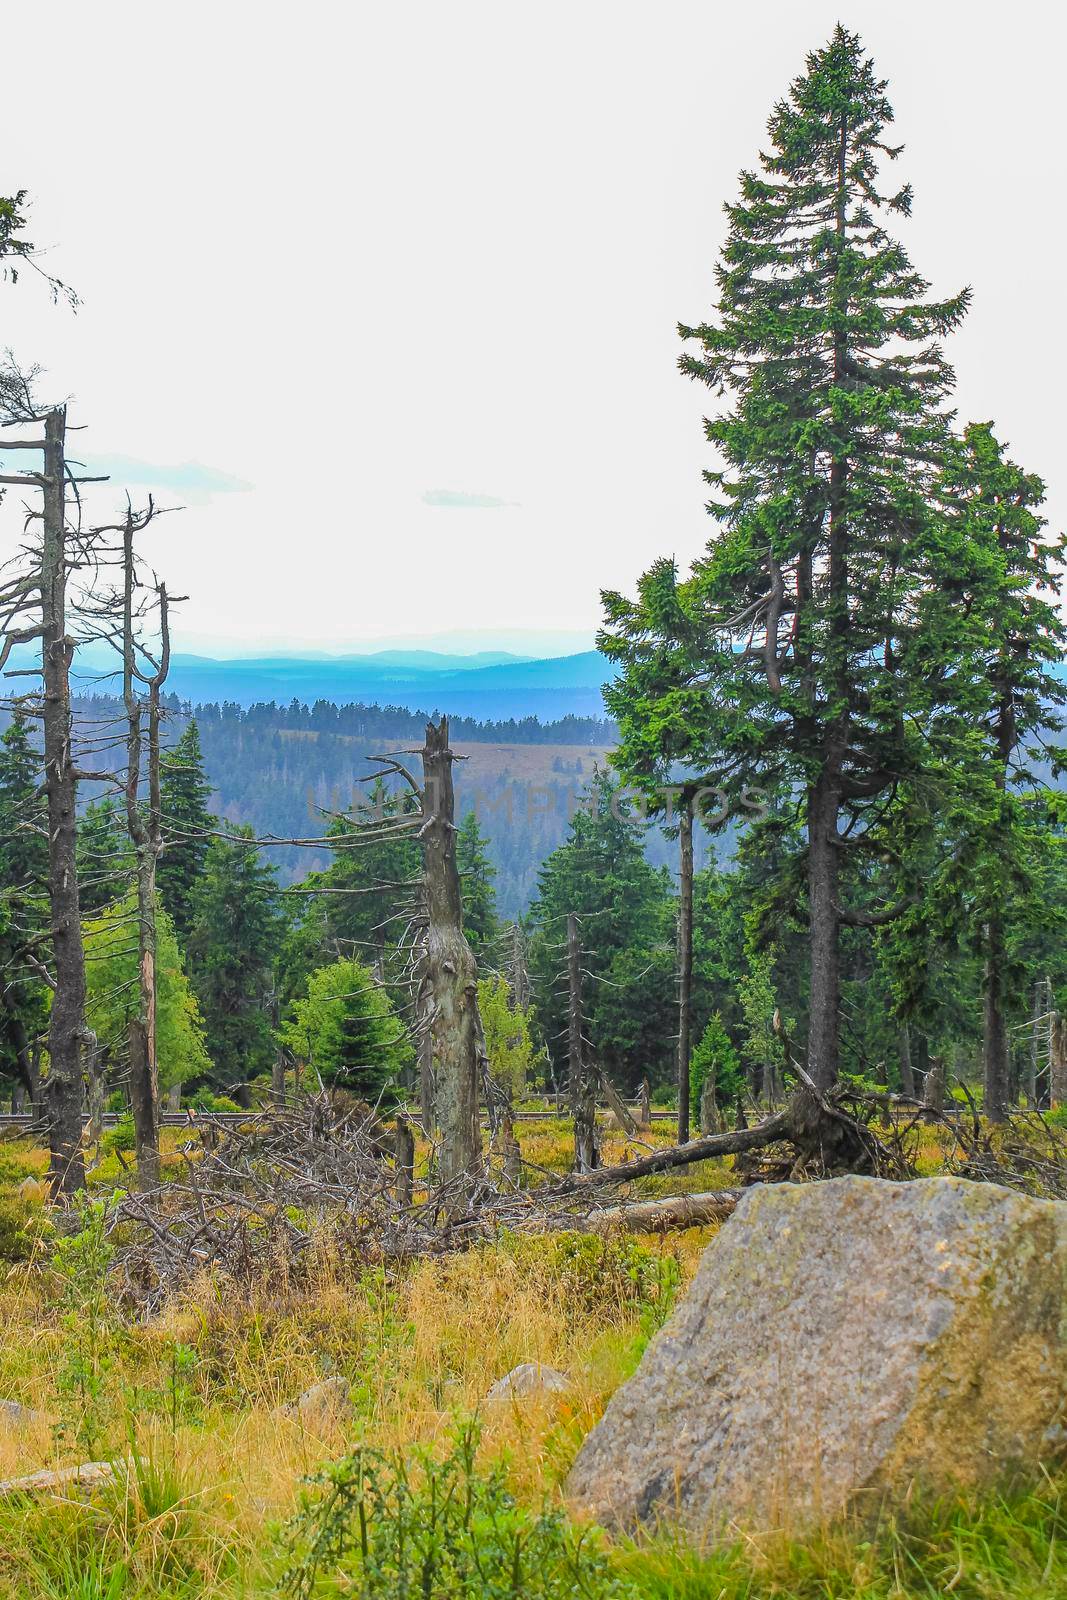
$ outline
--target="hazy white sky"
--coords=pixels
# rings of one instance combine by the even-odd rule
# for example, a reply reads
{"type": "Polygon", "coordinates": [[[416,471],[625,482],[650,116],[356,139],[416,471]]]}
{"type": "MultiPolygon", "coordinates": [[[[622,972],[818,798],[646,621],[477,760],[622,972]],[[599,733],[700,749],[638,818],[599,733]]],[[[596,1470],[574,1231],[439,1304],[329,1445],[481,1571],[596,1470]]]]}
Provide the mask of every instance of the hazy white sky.
{"type": "Polygon", "coordinates": [[[5,106],[0,192],[32,191],[32,235],[84,299],[77,317],[51,305],[31,277],[0,289],[0,343],[48,368],[52,396],[70,395],[84,453],[114,464],[117,484],[147,482],[186,511],[159,524],[147,549],[176,591],[186,591],[179,645],[244,651],[279,644],[358,649],[374,637],[486,631],[494,644],[513,629],[593,631],[601,586],[628,588],[653,557],[672,551],[686,563],[706,540],[701,419],[708,395],[678,375],[675,324],[710,312],[723,202],[759,149],[770,105],[839,18],[862,33],[889,85],[917,205],[903,237],[938,292],[974,284],[974,310],[952,344],[963,418],[995,417],[1021,463],[1050,480],[1049,514],[1061,524],[1065,510],[1060,375],[1064,369],[1062,11],[1040,3],[765,3],[449,0],[272,6],[242,0],[169,6],[56,0],[4,12],[5,106]]]}

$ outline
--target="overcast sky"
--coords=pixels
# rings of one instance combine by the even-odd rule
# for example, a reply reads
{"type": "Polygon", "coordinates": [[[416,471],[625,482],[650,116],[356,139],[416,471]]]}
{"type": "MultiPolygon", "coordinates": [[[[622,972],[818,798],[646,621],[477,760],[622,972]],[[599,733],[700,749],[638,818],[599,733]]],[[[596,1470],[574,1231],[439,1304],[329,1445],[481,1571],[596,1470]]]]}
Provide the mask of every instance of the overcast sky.
{"type": "Polygon", "coordinates": [[[714,265],[739,168],[754,163],[771,105],[839,18],[861,32],[890,88],[916,209],[902,236],[940,293],[974,284],[974,309],[952,344],[962,418],[996,418],[1017,459],[1049,480],[1049,516],[1063,525],[1063,12],[1047,4],[897,3],[630,4],[622,0],[416,0],[274,7],[250,3],[159,5],[58,1],[4,10],[5,85],[0,191],[31,190],[33,237],[84,299],[77,316],[51,304],[31,276],[0,288],[0,344],[47,367],[49,395],[70,398],[83,454],[185,511],[158,524],[145,546],[175,591],[186,592],[178,646],[236,654],[279,645],[340,649],[458,629],[462,642],[564,648],[596,628],[600,587],[629,588],[652,558],[671,551],[686,564],[709,536],[700,471],[709,458],[700,425],[708,395],[678,375],[676,324],[711,312],[714,265]]]}

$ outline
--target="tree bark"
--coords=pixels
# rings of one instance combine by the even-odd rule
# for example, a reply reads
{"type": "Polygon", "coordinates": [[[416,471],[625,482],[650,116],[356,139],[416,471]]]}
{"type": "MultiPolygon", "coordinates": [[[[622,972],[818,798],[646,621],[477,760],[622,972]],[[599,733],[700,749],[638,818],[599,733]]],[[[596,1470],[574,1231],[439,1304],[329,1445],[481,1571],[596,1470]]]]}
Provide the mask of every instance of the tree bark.
{"type": "MultiPolygon", "coordinates": [[[[817,1090],[824,1092],[832,1088],[838,1076],[840,991],[839,818],[842,790],[842,762],[848,740],[850,687],[848,673],[849,621],[848,514],[847,508],[848,460],[836,453],[830,463],[828,504],[827,599],[829,638],[826,650],[826,666],[837,708],[822,741],[820,774],[808,794],[807,820],[810,935],[810,1008],[807,1070],[817,1090]]],[[[848,165],[848,112],[843,110],[839,129],[836,198],[836,237],[840,252],[847,247],[848,165]]],[[[834,289],[835,319],[831,336],[834,384],[845,383],[847,355],[846,313],[848,292],[840,275],[834,289]]]]}
{"type": "Polygon", "coordinates": [[[570,912],[567,923],[567,953],[569,998],[568,1015],[568,1043],[569,1091],[574,1133],[574,1168],[579,1173],[591,1172],[598,1164],[595,1135],[595,1094],[592,1075],[587,1069],[583,1032],[581,956],[577,916],[570,912]]]}
{"type": "Polygon", "coordinates": [[[794,1112],[790,1106],[755,1125],[713,1135],[658,1151],[637,1161],[621,1163],[582,1174],[572,1173],[547,1190],[546,1194],[565,1192],[572,1188],[608,1182],[621,1182],[672,1169],[715,1157],[740,1154],[791,1137],[794,1127],[794,1112]]]}
{"type": "Polygon", "coordinates": [[[629,1136],[636,1135],[637,1125],[633,1116],[615,1089],[613,1084],[605,1072],[601,1071],[599,1076],[602,1093],[621,1132],[629,1136]]]}
{"type": "Polygon", "coordinates": [[[707,1135],[718,1132],[720,1121],[717,1099],[714,1064],[709,1064],[709,1069],[701,1090],[699,1110],[699,1122],[701,1133],[707,1135]]]}
{"type": "Polygon", "coordinates": [[[647,1077],[641,1080],[638,1090],[637,1101],[637,1115],[638,1127],[647,1128],[651,1125],[651,1094],[650,1087],[647,1077]]]}
{"type": "Polygon", "coordinates": [[[76,862],[76,779],[73,761],[69,674],[74,646],[66,634],[67,533],[65,511],[65,408],[49,410],[45,419],[42,566],[43,744],[49,832],[49,898],[51,910],[55,989],[49,1027],[47,1096],[50,1130],[50,1180],[54,1194],[68,1196],[85,1187],[85,1174],[81,1140],[85,1049],[91,1043],[85,1015],[86,981],[76,862]]]}
{"type": "Polygon", "coordinates": [[[984,1109],[986,1117],[993,1123],[1004,1122],[1007,1113],[1009,1072],[1009,1041],[1004,1008],[1004,976],[1006,957],[1003,919],[997,912],[987,921],[986,934],[983,1058],[984,1062],[984,1109]]]}
{"type": "Polygon", "coordinates": [[[1038,1089],[1040,1045],[1039,1033],[1040,1021],[1043,1012],[1044,986],[1043,980],[1038,980],[1035,984],[1033,993],[1028,1046],[1028,1070],[1027,1092],[1028,1102],[1033,1108],[1037,1108],[1039,1103],[1038,1089]]]}
{"type": "Polygon", "coordinates": [[[528,969],[521,924],[517,920],[512,924],[511,955],[511,984],[514,1007],[523,1012],[528,1006],[530,1001],[528,969]]]}
{"type": "Polygon", "coordinates": [[[930,1055],[924,1088],[924,1103],[927,1109],[932,1115],[939,1116],[943,1113],[945,1093],[945,1069],[943,1057],[930,1055]]]}
{"type": "Polygon", "coordinates": [[[1067,1017],[1057,1012],[1052,1018],[1052,1025],[1050,1031],[1050,1107],[1067,1105],[1067,1017]]]}
{"type": "Polygon", "coordinates": [[[482,1029],[478,1011],[476,962],[463,930],[461,887],[455,853],[454,792],[448,719],[443,716],[439,725],[428,723],[423,751],[423,822],[420,832],[427,917],[425,971],[434,1072],[434,1111],[438,1131],[438,1179],[446,1211],[463,1211],[484,1172],[478,1110],[482,1029]]]}
{"type": "Polygon", "coordinates": [[[726,1219],[733,1213],[744,1191],[735,1189],[686,1194],[655,1200],[625,1204],[594,1212],[586,1224],[591,1231],[602,1234],[624,1231],[656,1233],[699,1226],[726,1219]]]}
{"type": "Polygon", "coordinates": [[[398,1116],[396,1121],[394,1138],[395,1196],[398,1208],[402,1210],[410,1208],[413,1197],[413,1186],[415,1143],[411,1127],[404,1117],[398,1116]]]}
{"type": "Polygon", "coordinates": [[[162,846],[159,739],[160,731],[160,690],[169,666],[169,635],[165,589],[159,589],[163,645],[159,668],[148,681],[148,814],[142,815],[139,795],[142,752],[142,720],[146,710],[137,691],[136,637],[134,629],[133,598],[136,581],[133,541],[135,521],[132,511],[127,514],[124,531],[123,662],[124,699],[127,715],[127,746],[126,799],[127,825],[135,856],[138,923],[138,1005],[128,1025],[130,1089],[139,1184],[154,1189],[160,1182],[159,1119],[156,998],[157,927],[155,897],[156,869],[162,846]]]}
{"type": "Polygon", "coordinates": [[[833,779],[824,773],[811,792],[808,809],[808,871],[810,934],[810,1005],[808,1051],[808,1072],[819,1091],[825,1091],[835,1085],[838,1069],[840,989],[839,901],[838,849],[836,843],[840,796],[833,779]]]}
{"type": "Polygon", "coordinates": [[[690,1136],[690,1078],[693,941],[693,879],[694,875],[692,802],[688,794],[683,797],[679,821],[679,902],[677,948],[678,976],[678,1006],[677,1075],[678,1111],[677,1138],[683,1144],[690,1136]]]}
{"type": "Polygon", "coordinates": [[[911,1054],[910,1032],[908,1024],[905,1020],[900,1026],[898,1034],[899,1068],[902,1094],[914,1099],[916,1086],[911,1054]]]}

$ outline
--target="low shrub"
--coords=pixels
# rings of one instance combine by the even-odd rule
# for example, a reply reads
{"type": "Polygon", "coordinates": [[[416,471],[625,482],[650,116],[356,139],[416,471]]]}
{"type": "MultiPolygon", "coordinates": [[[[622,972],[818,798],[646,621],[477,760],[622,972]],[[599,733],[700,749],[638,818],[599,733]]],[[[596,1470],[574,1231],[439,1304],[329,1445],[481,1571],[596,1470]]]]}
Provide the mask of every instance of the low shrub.
{"type": "Polygon", "coordinates": [[[382,1600],[511,1600],[559,1600],[579,1594],[590,1600],[626,1600],[640,1592],[614,1574],[594,1538],[570,1526],[560,1510],[523,1508],[507,1490],[503,1466],[477,1471],[478,1429],[468,1422],[458,1427],[451,1452],[441,1461],[420,1450],[407,1457],[364,1449],[308,1479],[311,1492],[286,1529],[283,1591],[295,1600],[313,1600],[314,1595],[352,1592],[382,1600]]]}

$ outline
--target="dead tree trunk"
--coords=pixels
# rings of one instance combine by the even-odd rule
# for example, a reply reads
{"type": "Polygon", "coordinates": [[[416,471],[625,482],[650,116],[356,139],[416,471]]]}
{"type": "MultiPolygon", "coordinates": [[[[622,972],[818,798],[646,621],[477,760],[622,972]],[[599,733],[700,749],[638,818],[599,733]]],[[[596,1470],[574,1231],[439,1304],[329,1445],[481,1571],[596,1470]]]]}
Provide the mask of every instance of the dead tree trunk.
{"type": "Polygon", "coordinates": [[[463,1210],[484,1171],[478,1113],[482,1034],[478,1009],[476,963],[463,931],[462,898],[455,848],[453,765],[447,716],[437,725],[428,723],[423,754],[423,822],[419,834],[422,846],[427,921],[425,955],[426,988],[435,1075],[434,1108],[438,1131],[438,1181],[447,1210],[463,1210]]]}
{"type": "Polygon", "coordinates": [[[95,1168],[101,1160],[101,1142],[104,1130],[107,1066],[107,1051],[98,1047],[86,1058],[86,1073],[88,1124],[85,1133],[85,1142],[90,1152],[89,1163],[91,1168],[95,1168]]]}
{"type": "Polygon", "coordinates": [[[511,985],[513,1004],[517,1010],[525,1010],[530,1004],[529,978],[523,930],[521,925],[517,920],[512,924],[511,937],[511,985]]]}
{"type": "Polygon", "coordinates": [[[910,1032],[908,1024],[905,1020],[900,1026],[898,1034],[899,1069],[902,1094],[910,1098],[915,1098],[915,1079],[911,1056],[910,1032]]]}
{"type": "Polygon", "coordinates": [[[692,801],[686,794],[681,807],[679,829],[680,860],[678,929],[677,938],[678,985],[677,1091],[678,1095],[678,1114],[677,1137],[679,1143],[684,1143],[690,1135],[690,1095],[691,1011],[693,949],[693,880],[694,874],[692,801]]]}
{"type": "Polygon", "coordinates": [[[943,1113],[946,1083],[945,1065],[943,1057],[930,1055],[924,1090],[924,1105],[932,1117],[939,1118],[943,1113]]]}
{"type": "Polygon", "coordinates": [[[699,1124],[702,1135],[713,1134],[719,1130],[720,1120],[717,1101],[715,1067],[711,1061],[702,1087],[699,1106],[699,1124]]]}
{"type": "Polygon", "coordinates": [[[1058,1012],[1053,1015],[1050,1037],[1051,1042],[1050,1061],[1050,1103],[1052,1107],[1067,1105],[1067,1017],[1058,1012]]]}
{"type": "Polygon", "coordinates": [[[69,673],[74,647],[66,633],[67,535],[66,512],[65,408],[54,408],[46,413],[43,482],[43,529],[41,579],[44,767],[48,807],[49,883],[55,985],[48,1037],[49,1062],[47,1097],[50,1125],[50,1179],[54,1192],[68,1196],[84,1187],[85,1175],[81,1141],[85,1051],[91,1042],[85,1014],[86,982],[76,863],[76,773],[73,758],[69,673]]]}
{"type": "Polygon", "coordinates": [[[157,925],[155,895],[157,862],[162,849],[160,778],[160,694],[169,670],[169,625],[166,586],[157,586],[161,642],[160,655],[154,672],[146,674],[138,667],[133,595],[137,585],[133,542],[135,530],[145,524],[129,511],[123,532],[123,684],[127,721],[127,765],[125,791],[128,830],[135,854],[138,937],[138,974],[137,1005],[128,1026],[131,1109],[133,1114],[139,1181],[144,1188],[157,1187],[160,1178],[159,1113],[156,1006],[157,925]],[[142,721],[148,711],[148,800],[147,815],[140,806],[142,721]],[[148,687],[147,707],[142,703],[138,683],[148,687]]]}
{"type": "Polygon", "coordinates": [[[637,1098],[637,1119],[639,1127],[648,1128],[651,1124],[651,1091],[647,1076],[640,1082],[637,1098]]]}
{"type": "Polygon", "coordinates": [[[428,1023],[419,1037],[418,1046],[420,1119],[427,1138],[432,1138],[435,1131],[434,1098],[433,1039],[428,1023]]]}
{"type": "Polygon", "coordinates": [[[620,1131],[630,1137],[637,1133],[637,1125],[631,1113],[619,1095],[607,1074],[602,1069],[599,1076],[601,1090],[620,1131]]]}
{"type": "Polygon", "coordinates": [[[598,1163],[595,1136],[595,1086],[592,1073],[587,1070],[583,1030],[581,953],[578,932],[578,918],[570,912],[567,923],[569,1093],[574,1131],[574,1169],[580,1173],[594,1170],[598,1163]]]}
{"type": "Polygon", "coordinates": [[[271,1101],[277,1108],[285,1105],[287,1059],[285,1049],[277,1039],[280,1022],[280,1007],[278,997],[275,993],[271,998],[270,1011],[271,1024],[275,1035],[275,1048],[272,1062],[271,1083],[271,1101]]]}
{"type": "Polygon", "coordinates": [[[1031,1023],[1029,1033],[1027,1099],[1030,1106],[1034,1108],[1038,1106],[1038,1092],[1040,1048],[1039,1037],[1040,1020],[1043,1012],[1044,988],[1043,980],[1039,980],[1035,983],[1032,1002],[1031,1023]]]}
{"type": "Polygon", "coordinates": [[[983,1049],[984,1071],[984,1110],[987,1118],[996,1124],[1006,1119],[1009,1094],[1009,1045],[1004,1002],[1006,955],[1003,918],[998,914],[989,917],[984,935],[986,944],[983,1049]]]}
{"type": "Polygon", "coordinates": [[[411,1207],[413,1196],[415,1142],[411,1127],[403,1116],[398,1116],[395,1124],[394,1142],[395,1196],[398,1209],[405,1210],[411,1207]]]}

